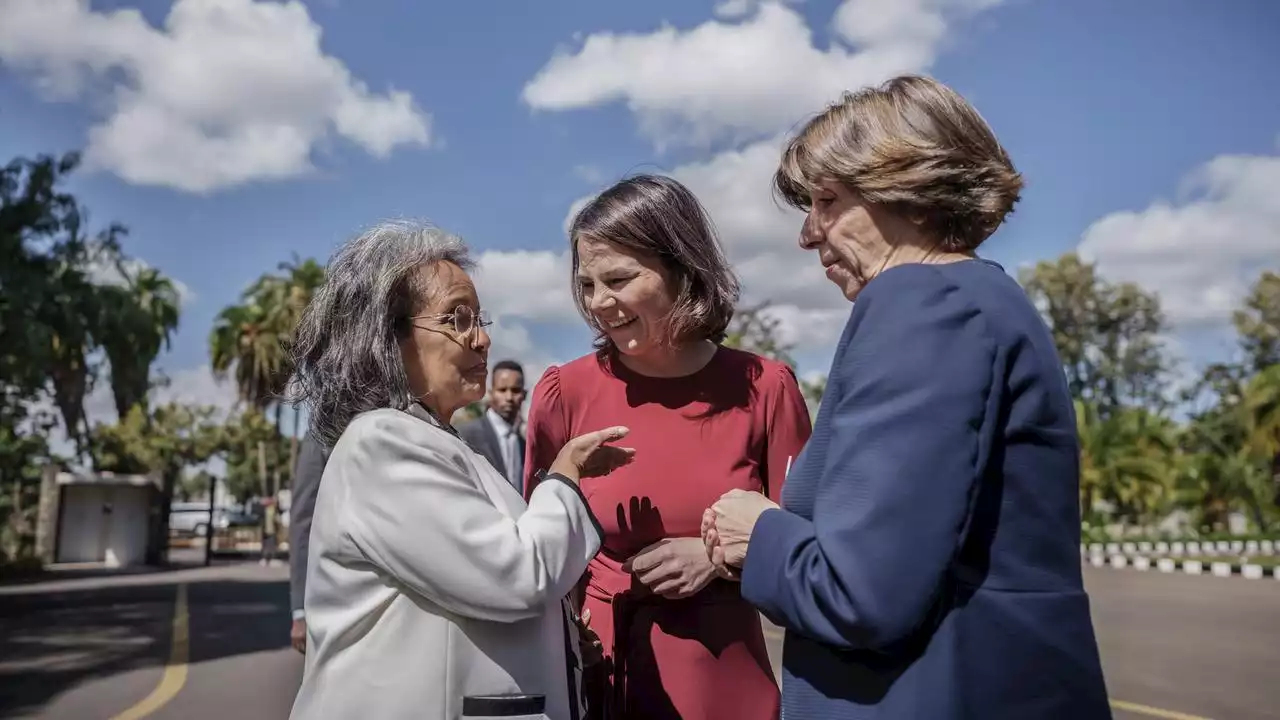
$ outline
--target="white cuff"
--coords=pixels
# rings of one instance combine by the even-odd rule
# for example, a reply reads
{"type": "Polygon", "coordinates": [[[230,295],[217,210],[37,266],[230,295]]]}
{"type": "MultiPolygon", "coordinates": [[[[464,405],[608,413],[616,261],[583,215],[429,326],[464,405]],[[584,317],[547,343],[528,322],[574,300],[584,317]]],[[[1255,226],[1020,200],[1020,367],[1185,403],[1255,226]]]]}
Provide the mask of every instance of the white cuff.
{"type": "Polygon", "coordinates": [[[305,609],[296,609],[292,611],[292,619],[296,621],[305,619],[305,609]]]}

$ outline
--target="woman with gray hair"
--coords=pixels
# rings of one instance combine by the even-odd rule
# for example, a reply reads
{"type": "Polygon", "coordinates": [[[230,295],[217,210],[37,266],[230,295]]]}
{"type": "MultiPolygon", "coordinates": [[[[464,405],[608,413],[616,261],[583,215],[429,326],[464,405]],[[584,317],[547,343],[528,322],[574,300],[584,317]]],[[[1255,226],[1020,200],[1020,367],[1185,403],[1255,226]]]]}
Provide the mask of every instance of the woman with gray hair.
{"type": "Polygon", "coordinates": [[[292,710],[292,718],[462,718],[491,716],[570,719],[580,717],[576,629],[563,599],[601,546],[601,531],[578,487],[581,477],[606,473],[631,459],[633,451],[604,444],[625,436],[627,428],[613,427],[581,435],[564,444],[536,492],[526,502],[500,474],[458,436],[448,421],[456,410],[484,396],[490,342],[474,284],[466,272],[473,266],[462,241],[429,225],[397,222],[380,224],[342,247],[330,261],[326,281],[303,314],[294,347],[297,398],[311,409],[311,433],[331,450],[314,508],[306,584],[307,649],[304,677],[292,710]]]}

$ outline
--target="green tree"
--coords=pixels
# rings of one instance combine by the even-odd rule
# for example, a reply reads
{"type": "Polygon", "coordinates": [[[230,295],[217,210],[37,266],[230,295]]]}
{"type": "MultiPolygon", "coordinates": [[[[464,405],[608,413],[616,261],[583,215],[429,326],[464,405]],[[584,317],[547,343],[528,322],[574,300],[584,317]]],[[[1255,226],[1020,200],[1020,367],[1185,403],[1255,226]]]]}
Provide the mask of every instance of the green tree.
{"type": "Polygon", "coordinates": [[[130,272],[122,260],[115,264],[124,280],[124,285],[100,287],[101,342],[111,369],[111,386],[118,417],[125,418],[135,406],[142,406],[145,415],[148,394],[151,388],[150,369],[162,349],[167,349],[172,334],[179,325],[180,299],[174,283],[151,267],[130,272]]]}
{"type": "Polygon", "coordinates": [[[284,478],[288,477],[291,469],[289,443],[278,431],[276,424],[257,408],[246,407],[225,422],[222,447],[226,466],[227,492],[239,502],[253,496],[269,496],[282,487],[284,478]]]}
{"type": "Polygon", "coordinates": [[[1244,356],[1244,366],[1250,377],[1241,392],[1243,420],[1246,429],[1245,446],[1265,467],[1265,475],[1269,476],[1269,486],[1266,491],[1273,507],[1280,507],[1280,275],[1273,271],[1264,271],[1241,303],[1242,307],[1233,314],[1233,321],[1244,356]]]}
{"type": "Polygon", "coordinates": [[[783,342],[780,336],[781,321],[768,311],[771,304],[768,300],[752,306],[744,306],[736,309],[732,320],[727,328],[723,345],[747,351],[783,362],[794,367],[795,363],[790,353],[794,345],[783,342]]]}
{"type": "Polygon", "coordinates": [[[74,152],[58,159],[48,156],[14,160],[0,172],[0,251],[5,259],[0,277],[0,359],[5,381],[20,390],[17,395],[26,399],[50,385],[67,434],[83,459],[87,451],[87,425],[84,413],[84,401],[96,374],[88,359],[102,337],[100,289],[87,275],[92,264],[119,257],[119,240],[126,232],[120,225],[111,225],[91,239],[84,230],[87,213],[72,195],[59,189],[80,161],[74,152]]]}
{"type": "Polygon", "coordinates": [[[1271,484],[1272,504],[1280,506],[1280,364],[1273,364],[1263,370],[1251,379],[1245,389],[1243,407],[1247,432],[1245,446],[1263,460],[1268,465],[1271,484]]]}
{"type": "Polygon", "coordinates": [[[60,158],[43,156],[33,160],[17,158],[0,170],[0,255],[4,260],[0,265],[0,377],[4,382],[4,400],[8,406],[26,401],[43,389],[49,379],[47,371],[51,342],[44,320],[46,314],[45,301],[51,294],[50,278],[56,264],[49,250],[58,248],[55,238],[80,225],[80,209],[73,196],[59,189],[66,175],[72,172],[78,162],[77,155],[70,154],[60,158]]]}
{"type": "Polygon", "coordinates": [[[1176,447],[1176,429],[1170,421],[1141,408],[1122,408],[1105,416],[1092,404],[1077,399],[1075,412],[1081,447],[1081,507],[1086,516],[1092,515],[1097,500],[1103,500],[1114,508],[1115,517],[1129,523],[1146,524],[1159,518],[1173,506],[1175,475],[1173,471],[1173,459],[1176,447]]]}
{"type": "MultiPolygon", "coordinates": [[[[264,275],[248,293],[267,309],[271,317],[270,324],[279,331],[285,352],[285,377],[292,376],[291,350],[297,326],[306,307],[325,279],[325,268],[313,259],[301,259],[295,255],[291,261],[282,263],[278,267],[279,275],[264,275]]],[[[293,428],[290,434],[290,461],[288,467],[288,474],[291,485],[298,452],[301,412],[294,411],[293,416],[293,428]]]]}
{"type": "Polygon", "coordinates": [[[0,287],[0,489],[1,504],[22,516],[30,506],[26,501],[41,464],[52,460],[44,437],[52,430],[47,416],[30,414],[33,403],[50,396],[79,460],[101,466],[94,456],[95,443],[83,405],[100,372],[92,359],[102,349],[114,365],[112,389],[123,419],[132,405],[145,400],[150,366],[177,321],[176,295],[170,282],[151,269],[126,276],[125,287],[99,283],[94,275],[104,268],[129,266],[119,244],[126,230],[116,223],[94,234],[87,233],[87,211],[63,186],[80,161],[76,153],[57,157],[17,158],[0,170],[0,287]]]}
{"type": "MultiPolygon", "coordinates": [[[[282,399],[293,371],[290,352],[296,327],[313,294],[324,282],[325,270],[316,260],[296,257],[277,266],[277,273],[266,273],[242,293],[239,304],[227,307],[219,314],[209,341],[212,368],[221,377],[233,372],[241,401],[262,412],[272,411],[278,434],[284,436],[282,424],[282,399]]],[[[292,431],[289,435],[289,459],[285,473],[291,485],[293,468],[296,463],[301,412],[294,412],[292,431]]]]}
{"type": "Polygon", "coordinates": [[[54,418],[44,414],[32,414],[22,405],[0,405],[0,562],[31,556],[34,550],[34,538],[41,479],[41,469],[44,464],[53,460],[45,438],[50,429],[57,424],[54,418]]]}
{"type": "Polygon", "coordinates": [[[1280,274],[1267,270],[1259,278],[1243,301],[1243,306],[1233,314],[1233,323],[1239,336],[1241,347],[1252,372],[1261,372],[1269,367],[1280,364],[1280,274]]]}
{"type": "Polygon", "coordinates": [[[172,494],[172,485],[185,468],[206,462],[223,449],[224,441],[222,425],[216,421],[217,409],[206,406],[195,406],[178,403],[167,403],[146,412],[141,404],[134,405],[125,416],[114,424],[95,424],[92,435],[98,470],[122,473],[163,472],[169,482],[165,494],[172,494]]]}
{"type": "Polygon", "coordinates": [[[1126,406],[1141,406],[1157,412],[1168,408],[1167,382],[1172,363],[1159,338],[1167,328],[1158,299],[1132,283],[1110,283],[1098,276],[1095,267],[1071,252],[1054,261],[1044,261],[1021,273],[1020,281],[1051,329],[1073,396],[1092,404],[1104,417],[1126,406]]]}
{"type": "MultiPolygon", "coordinates": [[[[794,345],[783,341],[780,334],[781,322],[777,317],[768,311],[771,303],[767,300],[754,305],[739,307],[726,331],[724,346],[740,349],[780,361],[794,368],[796,364],[791,354],[794,345]]],[[[816,405],[821,401],[826,385],[826,377],[821,377],[811,381],[801,380],[800,387],[806,398],[816,405]]]]}
{"type": "Polygon", "coordinates": [[[277,401],[285,387],[288,379],[287,364],[281,330],[273,324],[270,309],[250,298],[245,304],[226,307],[217,316],[209,341],[212,371],[221,379],[232,373],[240,402],[263,411],[277,401]]]}
{"type": "Polygon", "coordinates": [[[209,491],[217,479],[206,470],[200,470],[196,472],[184,472],[175,485],[174,494],[174,500],[181,502],[190,502],[202,498],[207,499],[209,491]]]}

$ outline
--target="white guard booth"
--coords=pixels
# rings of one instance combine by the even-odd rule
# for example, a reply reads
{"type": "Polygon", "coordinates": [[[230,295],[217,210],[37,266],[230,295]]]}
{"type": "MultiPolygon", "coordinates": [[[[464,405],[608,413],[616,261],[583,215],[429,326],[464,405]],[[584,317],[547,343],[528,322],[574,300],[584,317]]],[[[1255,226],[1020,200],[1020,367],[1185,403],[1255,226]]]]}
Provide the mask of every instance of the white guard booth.
{"type": "Polygon", "coordinates": [[[94,473],[76,474],[58,471],[56,478],[58,501],[54,563],[100,563],[111,568],[141,565],[146,562],[153,505],[160,491],[157,477],[142,475],[119,475],[111,473],[94,473]]]}

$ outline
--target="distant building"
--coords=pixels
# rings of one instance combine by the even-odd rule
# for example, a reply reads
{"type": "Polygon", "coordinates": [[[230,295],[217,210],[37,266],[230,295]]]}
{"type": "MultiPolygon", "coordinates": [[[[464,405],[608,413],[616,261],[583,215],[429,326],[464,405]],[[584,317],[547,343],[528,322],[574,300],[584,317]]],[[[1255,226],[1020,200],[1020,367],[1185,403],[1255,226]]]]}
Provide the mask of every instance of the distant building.
{"type": "Polygon", "coordinates": [[[51,465],[44,468],[41,487],[36,539],[37,553],[43,563],[101,563],[107,567],[124,567],[162,562],[167,526],[162,517],[162,482],[159,475],[130,475],[110,473],[65,472],[51,465]]]}

